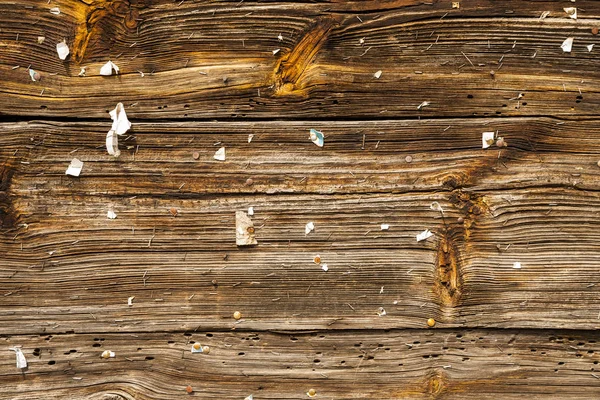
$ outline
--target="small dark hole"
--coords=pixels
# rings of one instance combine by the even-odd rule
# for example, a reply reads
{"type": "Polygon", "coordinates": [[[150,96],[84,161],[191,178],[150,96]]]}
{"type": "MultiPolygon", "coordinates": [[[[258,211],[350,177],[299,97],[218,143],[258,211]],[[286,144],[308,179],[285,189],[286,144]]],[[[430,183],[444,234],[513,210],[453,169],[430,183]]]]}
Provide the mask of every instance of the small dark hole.
{"type": "Polygon", "coordinates": [[[152,360],[155,358],[151,356],[146,356],[145,359],[148,360],[152,360]]]}
{"type": "Polygon", "coordinates": [[[96,347],[100,347],[103,346],[99,343],[95,343],[91,346],[96,347]]]}
{"type": "Polygon", "coordinates": [[[209,333],[208,334],[207,332],[206,337],[213,337],[213,334],[209,333]]]}
{"type": "Polygon", "coordinates": [[[466,98],[472,99],[473,97],[474,96],[470,94],[466,96],[468,97],[466,98]]]}
{"type": "Polygon", "coordinates": [[[48,365],[55,365],[56,362],[54,360],[50,360],[48,363],[48,365]]]}
{"type": "Polygon", "coordinates": [[[246,354],[244,352],[240,352],[239,351],[238,356],[243,356],[246,354]]]}
{"type": "Polygon", "coordinates": [[[320,360],[318,359],[314,359],[313,362],[316,363],[320,363],[320,360]]]}

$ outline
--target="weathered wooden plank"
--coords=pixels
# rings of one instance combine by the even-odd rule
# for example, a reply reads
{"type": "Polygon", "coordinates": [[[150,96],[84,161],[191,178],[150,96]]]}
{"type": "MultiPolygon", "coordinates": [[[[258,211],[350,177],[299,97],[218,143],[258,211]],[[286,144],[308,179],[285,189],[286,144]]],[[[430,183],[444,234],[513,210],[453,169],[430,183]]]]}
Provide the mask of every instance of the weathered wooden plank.
{"type": "Polygon", "coordinates": [[[438,119],[414,121],[299,122],[207,123],[134,123],[129,138],[120,141],[121,155],[116,161],[104,148],[106,132],[110,129],[110,119],[104,123],[65,123],[53,122],[9,123],[0,125],[0,151],[11,196],[26,197],[72,196],[103,194],[117,197],[144,196],[169,196],[194,198],[215,194],[294,193],[342,194],[418,192],[462,188],[481,191],[550,186],[596,190],[600,176],[600,145],[595,138],[600,132],[597,120],[581,121],[561,121],[549,118],[474,119],[438,119]],[[496,148],[481,149],[481,133],[492,130],[504,137],[509,146],[500,151],[496,148]],[[80,178],[65,177],[65,170],[74,156],[85,162],[80,178]],[[311,143],[308,134],[310,128],[320,129],[327,136],[322,150],[311,143]],[[215,161],[212,156],[220,146],[226,146],[226,162],[215,161]],[[249,144],[248,135],[255,135],[249,144]]]}
{"type": "Polygon", "coordinates": [[[522,397],[568,399],[597,398],[600,394],[600,382],[598,378],[599,347],[596,333],[575,331],[414,330],[413,331],[327,332],[288,335],[263,332],[210,332],[127,334],[12,336],[0,338],[4,350],[0,359],[0,378],[3,383],[1,398],[16,400],[36,398],[55,399],[139,399],[184,398],[188,384],[194,389],[193,398],[243,399],[251,394],[257,399],[302,399],[310,389],[316,390],[316,398],[333,399],[390,399],[437,398],[476,399],[497,397],[515,399],[522,397]],[[23,374],[15,368],[14,354],[6,348],[21,345],[30,367],[23,374]],[[192,343],[210,346],[209,354],[191,354],[192,343]],[[99,356],[106,350],[115,352],[115,358],[103,359],[99,356]]]}
{"type": "Polygon", "coordinates": [[[164,1],[130,4],[120,1],[84,3],[60,1],[47,6],[29,1],[18,5],[11,2],[0,3],[0,40],[5,45],[0,67],[1,114],[17,116],[72,117],[102,117],[117,101],[135,105],[130,114],[139,118],[231,118],[382,117],[520,115],[597,115],[600,94],[593,83],[598,77],[596,66],[597,52],[588,52],[585,46],[596,41],[590,29],[596,25],[600,10],[594,1],[579,2],[579,20],[571,20],[563,13],[564,1],[488,1],[464,2],[459,9],[452,9],[449,0],[424,4],[414,1],[306,3],[205,2],[201,3],[164,1]],[[110,58],[123,70],[119,77],[99,77],[99,68],[110,58]],[[54,46],[65,38],[73,53],[65,63],[58,59],[54,46]],[[564,54],[560,46],[567,36],[576,37],[573,52],[564,54]],[[41,81],[33,83],[26,68],[30,66],[41,74],[41,81]],[[48,11],[56,4],[63,11],[57,16],[48,11]],[[550,10],[550,16],[540,22],[539,15],[550,10]],[[86,77],[77,77],[82,67],[87,67],[86,77]],[[424,100],[432,103],[426,108],[416,109],[424,100]],[[373,75],[378,69],[384,72],[378,80],[373,75]],[[38,36],[47,38],[39,45],[38,36]]]}
{"type": "Polygon", "coordinates": [[[5,225],[2,236],[3,262],[0,271],[3,282],[2,333],[153,331],[185,329],[335,329],[424,327],[428,318],[435,318],[441,327],[513,327],[599,329],[598,313],[589,307],[598,297],[597,279],[600,199],[597,192],[551,188],[476,193],[457,190],[448,193],[354,196],[240,196],[210,199],[117,198],[79,194],[71,197],[21,198],[11,205],[18,212],[11,228],[5,225]],[[235,247],[235,210],[244,210],[253,205],[258,247],[243,249],[235,247]],[[436,236],[418,244],[415,236],[427,228],[436,236]],[[304,225],[314,220],[316,231],[305,237],[304,225]],[[329,267],[326,273],[313,260],[317,254],[329,267]],[[435,201],[444,209],[444,216],[430,207],[435,201]],[[118,214],[114,221],[105,216],[110,208],[118,214]],[[242,322],[232,319],[235,310],[243,313],[242,322]],[[126,306],[129,296],[135,296],[134,307],[126,306]],[[380,306],[388,312],[383,318],[377,315],[380,306]],[[379,230],[382,223],[391,224],[388,231],[379,230]],[[513,269],[514,263],[521,262],[522,269],[513,269]]]}

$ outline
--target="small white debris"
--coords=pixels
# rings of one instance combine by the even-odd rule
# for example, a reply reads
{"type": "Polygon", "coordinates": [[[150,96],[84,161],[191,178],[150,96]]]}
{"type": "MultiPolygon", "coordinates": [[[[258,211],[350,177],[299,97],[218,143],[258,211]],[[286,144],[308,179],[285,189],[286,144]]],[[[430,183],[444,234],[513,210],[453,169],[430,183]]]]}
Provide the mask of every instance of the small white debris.
{"type": "Polygon", "coordinates": [[[253,207],[249,207],[248,210],[247,214],[249,215],[247,216],[253,216],[254,214],[254,209],[253,207]]]}
{"type": "Polygon", "coordinates": [[[495,132],[483,132],[482,135],[482,148],[485,149],[490,147],[495,141],[495,132]]]}
{"type": "Polygon", "coordinates": [[[360,40],[359,38],[359,44],[362,45],[365,43],[365,38],[361,38],[360,40]]]}
{"type": "Polygon", "coordinates": [[[101,358],[107,359],[110,358],[115,358],[116,355],[115,352],[108,350],[106,350],[101,354],[101,358]]]}
{"type": "Polygon", "coordinates": [[[246,246],[257,245],[257,241],[255,237],[255,229],[252,221],[247,214],[243,211],[236,211],[236,242],[237,246],[246,246]]]}
{"type": "Polygon", "coordinates": [[[221,161],[225,161],[226,157],[226,154],[225,147],[222,147],[216,151],[213,157],[216,160],[221,161]]]}
{"type": "Polygon", "coordinates": [[[573,37],[569,37],[562,43],[561,47],[564,53],[565,52],[571,52],[574,38],[573,37]]]}
{"type": "Polygon", "coordinates": [[[521,263],[519,262],[515,262],[513,265],[513,269],[521,269],[521,263]]]}
{"type": "Polygon", "coordinates": [[[110,210],[108,210],[107,214],[107,218],[110,219],[114,219],[118,216],[117,215],[114,211],[110,210]]]}
{"type": "Polygon", "coordinates": [[[253,395],[252,394],[248,396],[243,400],[253,400],[253,395]]]}
{"type": "Polygon", "coordinates": [[[586,46],[588,50],[588,52],[591,52],[594,46],[594,44],[589,44],[591,45],[586,46]]]}
{"type": "Polygon", "coordinates": [[[438,211],[442,213],[443,215],[443,209],[439,203],[440,202],[434,201],[436,202],[432,202],[430,206],[430,209],[434,211],[438,211]]]}
{"type": "Polygon", "coordinates": [[[51,257],[56,251],[54,249],[53,251],[49,251],[48,253],[51,257]]]}
{"type": "Polygon", "coordinates": [[[417,110],[420,110],[425,107],[430,105],[430,102],[426,101],[423,101],[417,108],[417,110]]]}
{"type": "Polygon", "coordinates": [[[460,2],[452,2],[452,8],[455,9],[459,9],[460,7],[460,2]]]}
{"type": "Polygon", "coordinates": [[[62,42],[57,43],[56,47],[58,55],[61,60],[65,60],[69,54],[70,53],[68,45],[66,44],[66,40],[62,40],[64,41],[62,42]]]}
{"type": "Polygon", "coordinates": [[[74,157],[65,173],[67,175],[78,177],[80,174],[84,164],[83,162],[76,158],[75,159],[74,157]]]}
{"type": "Polygon", "coordinates": [[[127,303],[129,307],[132,307],[133,305],[133,301],[135,298],[135,296],[131,296],[130,298],[129,296],[127,303]]]}
{"type": "Polygon", "coordinates": [[[111,76],[113,73],[113,69],[116,75],[117,74],[119,73],[119,67],[109,60],[108,62],[101,67],[100,71],[100,75],[107,76],[111,76]]]}
{"type": "Polygon", "coordinates": [[[114,110],[112,110],[109,114],[113,122],[111,129],[107,134],[106,139],[106,145],[108,153],[116,157],[120,156],[120,151],[118,148],[118,139],[117,135],[122,135],[130,129],[131,125],[130,121],[128,119],[122,103],[118,103],[114,110]]]}
{"type": "Polygon", "coordinates": [[[16,356],[16,367],[22,369],[27,368],[27,362],[25,357],[20,347],[21,346],[17,347],[13,347],[8,349],[14,351],[16,356]]]}
{"type": "Polygon", "coordinates": [[[427,229],[424,230],[424,231],[416,235],[416,239],[418,243],[419,242],[427,239],[433,236],[433,233],[431,232],[427,229]]]}
{"type": "Polygon", "coordinates": [[[79,77],[83,77],[86,76],[86,68],[88,67],[82,67],[81,66],[80,71],[78,75],[79,77]]]}
{"type": "Polygon", "coordinates": [[[36,72],[36,71],[30,68],[29,70],[29,74],[32,80],[32,81],[36,82],[37,81],[36,79],[36,75],[40,76],[36,72]]]}
{"type": "Polygon", "coordinates": [[[315,228],[315,226],[313,222],[308,222],[305,226],[305,236],[312,232],[315,228]]]}
{"type": "Polygon", "coordinates": [[[381,224],[381,228],[382,232],[384,230],[389,230],[390,226],[391,225],[387,224],[383,223],[385,224],[381,224]]]}
{"type": "Polygon", "coordinates": [[[326,264],[322,264],[321,268],[322,268],[323,271],[327,272],[328,270],[328,265],[326,264]]]}
{"type": "Polygon", "coordinates": [[[273,55],[275,55],[280,52],[280,49],[278,49],[280,48],[276,49],[272,51],[273,55]]]}
{"type": "Polygon", "coordinates": [[[45,40],[45,37],[43,36],[38,36],[37,39],[38,44],[42,44],[45,40]]]}
{"type": "Polygon", "coordinates": [[[382,73],[381,69],[380,71],[379,69],[378,71],[374,73],[374,77],[377,79],[379,79],[381,77],[382,73]]]}
{"type": "Polygon", "coordinates": [[[49,10],[51,14],[58,15],[60,15],[60,9],[58,7],[54,7],[49,10]]]}
{"type": "Polygon", "coordinates": [[[539,20],[544,20],[550,13],[550,11],[544,11],[539,18],[539,20]]]}
{"type": "Polygon", "coordinates": [[[118,135],[122,135],[128,131],[131,127],[131,124],[127,117],[124,107],[122,103],[118,103],[115,108],[109,114],[113,121],[111,129],[118,135]]]}
{"type": "Polygon", "coordinates": [[[575,7],[566,7],[568,8],[564,8],[564,10],[570,18],[577,20],[577,8],[575,7]]]}
{"type": "Polygon", "coordinates": [[[278,38],[279,41],[283,41],[283,37],[281,33],[280,33],[277,38],[278,38]]]}
{"type": "Polygon", "coordinates": [[[384,286],[382,286],[380,290],[379,294],[383,294],[384,292],[384,286]]]}
{"type": "Polygon", "coordinates": [[[319,147],[323,147],[324,143],[324,137],[323,133],[314,129],[310,129],[310,139],[313,143],[319,147]]]}
{"type": "Polygon", "coordinates": [[[379,307],[378,311],[377,309],[377,315],[380,317],[387,315],[387,314],[386,310],[382,307],[379,307]]]}
{"type": "Polygon", "coordinates": [[[254,134],[249,134],[248,137],[248,143],[252,143],[251,142],[254,136],[254,134]]]}

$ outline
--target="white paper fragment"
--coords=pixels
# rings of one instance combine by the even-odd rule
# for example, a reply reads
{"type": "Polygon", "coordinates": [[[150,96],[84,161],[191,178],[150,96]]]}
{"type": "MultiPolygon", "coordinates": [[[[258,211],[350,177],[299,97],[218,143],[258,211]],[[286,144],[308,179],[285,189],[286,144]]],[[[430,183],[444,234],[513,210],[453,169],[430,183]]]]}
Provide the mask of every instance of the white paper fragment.
{"type": "Polygon", "coordinates": [[[58,55],[61,60],[65,60],[69,54],[70,53],[68,45],[66,44],[66,40],[62,40],[64,41],[62,42],[57,43],[56,47],[58,55]]]}
{"type": "Polygon", "coordinates": [[[513,269],[521,269],[521,263],[519,262],[515,262],[513,265],[513,269]]]}
{"type": "Polygon", "coordinates": [[[382,73],[381,69],[380,71],[379,69],[378,71],[374,73],[374,77],[377,79],[379,79],[381,77],[382,73]]]}
{"type": "Polygon", "coordinates": [[[118,216],[117,215],[114,211],[110,210],[108,210],[107,214],[107,218],[110,219],[114,219],[118,216]]]}
{"type": "Polygon", "coordinates": [[[417,242],[419,242],[427,239],[433,236],[433,233],[431,232],[427,229],[424,230],[424,231],[418,234],[417,234],[416,238],[417,242]]]}
{"type": "Polygon", "coordinates": [[[254,214],[254,209],[253,207],[249,207],[248,210],[247,214],[249,215],[247,216],[253,216],[254,214]]]}
{"type": "Polygon", "coordinates": [[[310,139],[313,143],[319,147],[323,147],[324,143],[324,137],[323,133],[314,129],[310,129],[310,139]]]}
{"type": "Polygon", "coordinates": [[[128,299],[127,303],[129,307],[132,307],[133,305],[133,301],[135,298],[135,296],[130,296],[132,297],[128,297],[128,299]]]}
{"type": "Polygon", "coordinates": [[[275,55],[280,52],[280,49],[278,49],[280,48],[276,49],[272,51],[273,55],[275,55]]]}
{"type": "Polygon", "coordinates": [[[361,38],[360,40],[359,38],[359,44],[362,45],[365,43],[365,38],[361,38]]]}
{"type": "Polygon", "coordinates": [[[42,44],[45,40],[45,37],[43,36],[38,36],[37,39],[38,44],[42,44]]]}
{"type": "Polygon", "coordinates": [[[118,136],[117,136],[115,131],[114,130],[110,130],[107,134],[106,139],[106,147],[109,154],[115,157],[119,157],[120,153],[120,151],[118,148],[118,136]]]}
{"type": "Polygon", "coordinates": [[[569,37],[562,43],[561,47],[564,53],[565,52],[571,52],[572,47],[574,38],[573,37],[569,37]]]}
{"type": "Polygon", "coordinates": [[[542,20],[546,18],[550,13],[550,11],[544,11],[541,15],[539,19],[540,20],[542,20]]]}
{"type": "Polygon", "coordinates": [[[420,110],[425,107],[430,105],[430,102],[426,101],[423,101],[417,108],[417,110],[420,110]]]}
{"type": "Polygon", "coordinates": [[[124,107],[122,103],[118,103],[114,109],[109,114],[113,121],[111,129],[118,135],[122,135],[128,131],[131,127],[131,124],[127,117],[124,107]]]}
{"type": "Polygon", "coordinates": [[[254,134],[249,134],[248,137],[248,143],[252,143],[251,142],[254,136],[254,134]]]}
{"type": "Polygon", "coordinates": [[[327,264],[322,264],[321,268],[322,268],[323,271],[327,272],[328,270],[329,269],[327,264]]]}
{"type": "Polygon", "coordinates": [[[588,52],[591,52],[594,46],[594,44],[589,44],[591,45],[586,46],[588,50],[588,52]]]}
{"type": "Polygon", "coordinates": [[[246,213],[243,211],[236,211],[236,244],[239,246],[246,246],[257,245],[257,241],[255,237],[255,231],[253,223],[246,213]]]}
{"type": "Polygon", "coordinates": [[[225,147],[222,147],[216,151],[213,157],[216,160],[221,161],[225,161],[226,157],[225,147]]]}
{"type": "Polygon", "coordinates": [[[482,148],[485,149],[490,147],[495,142],[494,137],[495,139],[495,132],[483,132],[482,135],[482,148]]]}
{"type": "Polygon", "coordinates": [[[308,222],[305,226],[305,236],[312,232],[314,230],[315,226],[313,222],[308,222]]]}
{"type": "Polygon", "coordinates": [[[191,352],[194,353],[203,353],[204,351],[203,346],[200,345],[200,343],[194,343],[191,348],[191,352]]]}
{"type": "Polygon", "coordinates": [[[384,293],[384,286],[382,286],[379,293],[382,294],[384,293]]]}
{"type": "Polygon", "coordinates": [[[568,8],[564,8],[564,10],[570,18],[575,19],[577,19],[577,8],[575,7],[566,7],[568,8]]]}
{"type": "Polygon", "coordinates": [[[36,71],[30,68],[29,70],[29,74],[32,80],[32,81],[36,82],[37,81],[35,77],[36,73],[36,71]]]}
{"type": "Polygon", "coordinates": [[[51,13],[55,15],[59,15],[60,13],[60,9],[58,7],[54,7],[49,10],[50,12],[51,13]]]}
{"type": "Polygon", "coordinates": [[[382,307],[379,307],[378,311],[377,309],[377,315],[380,317],[387,315],[387,314],[386,310],[382,307]]]}
{"type": "Polygon", "coordinates": [[[119,73],[119,67],[109,60],[108,62],[101,67],[100,71],[100,75],[107,76],[111,76],[113,73],[113,69],[116,75],[117,74],[119,73]]]}
{"type": "Polygon", "coordinates": [[[83,162],[76,158],[73,158],[68,168],[67,169],[65,174],[77,177],[79,176],[83,167],[83,162]]]}
{"type": "Polygon", "coordinates": [[[20,347],[14,347],[8,349],[11,350],[15,352],[16,358],[16,367],[22,369],[27,368],[27,362],[25,357],[20,347]]]}
{"type": "Polygon", "coordinates": [[[115,358],[116,355],[115,352],[109,350],[106,350],[101,354],[101,358],[107,359],[108,358],[115,358]]]}
{"type": "Polygon", "coordinates": [[[243,400],[253,400],[253,395],[252,394],[248,396],[243,400]]]}
{"type": "Polygon", "coordinates": [[[281,33],[278,35],[278,40],[281,41],[283,41],[283,37],[281,33]]]}
{"type": "Polygon", "coordinates": [[[88,67],[82,67],[81,66],[80,71],[78,75],[79,77],[83,77],[86,76],[86,68],[88,67]]]}
{"type": "Polygon", "coordinates": [[[384,230],[389,230],[390,225],[388,224],[381,224],[381,228],[382,232],[384,230]]]}

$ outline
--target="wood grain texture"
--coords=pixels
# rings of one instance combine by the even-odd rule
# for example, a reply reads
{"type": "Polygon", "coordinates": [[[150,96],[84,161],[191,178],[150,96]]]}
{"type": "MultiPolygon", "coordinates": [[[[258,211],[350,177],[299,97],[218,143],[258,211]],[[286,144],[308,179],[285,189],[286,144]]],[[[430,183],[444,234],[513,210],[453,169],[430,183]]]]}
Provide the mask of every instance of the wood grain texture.
{"type": "Polygon", "coordinates": [[[547,118],[471,119],[437,119],[427,120],[332,122],[327,121],[228,123],[217,122],[155,123],[134,123],[131,131],[120,141],[121,157],[116,160],[104,148],[106,132],[110,129],[110,118],[101,123],[71,123],[49,122],[11,123],[0,125],[0,153],[5,161],[4,169],[11,174],[10,196],[45,199],[50,196],[105,195],[116,197],[147,196],[153,197],[200,198],[222,194],[338,194],[401,193],[463,189],[480,191],[556,187],[595,191],[598,187],[600,147],[595,137],[600,134],[598,120],[575,121],[547,118]],[[507,148],[481,150],[481,133],[487,130],[498,131],[508,144],[507,148]],[[75,179],[64,176],[65,171],[73,156],[85,162],[81,178],[75,179]],[[325,133],[325,145],[322,150],[310,142],[308,132],[313,127],[325,133]],[[227,157],[225,163],[214,160],[213,155],[220,146],[226,147],[227,157]],[[198,152],[198,161],[193,158],[193,152],[198,152]],[[255,135],[249,144],[248,135],[255,135]]]}
{"type": "Polygon", "coordinates": [[[448,116],[570,116],[597,115],[600,95],[594,82],[597,78],[597,51],[588,52],[585,46],[598,42],[591,30],[600,14],[596,1],[580,1],[579,20],[571,20],[563,13],[564,1],[490,1],[462,2],[460,9],[452,9],[450,0],[426,4],[414,1],[297,3],[293,2],[178,2],[162,1],[140,1],[56,2],[62,13],[57,16],[49,12],[51,6],[30,1],[16,5],[11,2],[0,3],[0,42],[5,46],[0,66],[0,111],[3,115],[22,116],[100,118],[120,100],[127,105],[136,104],[130,113],[137,118],[159,119],[304,118],[378,118],[448,116]],[[122,70],[118,77],[99,77],[99,67],[111,58],[122,70]],[[54,45],[66,38],[72,54],[64,63],[58,59],[54,45]],[[563,53],[560,44],[569,36],[576,38],[573,53],[563,53]],[[41,81],[33,83],[26,70],[29,66],[43,75],[41,81]],[[418,111],[417,107],[424,100],[432,104],[418,111]],[[86,77],[78,77],[81,67],[87,67],[86,77]],[[543,11],[550,11],[549,18],[539,20],[543,11]],[[373,75],[378,69],[384,72],[378,80],[373,75]],[[47,39],[39,45],[38,35],[47,39]],[[526,97],[515,100],[521,92],[526,97]]]}
{"type": "Polygon", "coordinates": [[[0,359],[0,372],[3,388],[0,398],[18,400],[35,398],[108,400],[178,398],[242,399],[251,394],[257,399],[303,399],[311,388],[323,399],[477,399],[498,397],[516,399],[524,395],[537,399],[594,398],[600,395],[600,382],[598,378],[599,347],[596,334],[576,331],[441,330],[306,333],[284,334],[257,332],[192,332],[173,334],[157,333],[73,335],[12,336],[0,338],[1,347],[21,345],[29,363],[29,369],[21,374],[14,366],[14,353],[4,350],[0,359]],[[190,347],[197,342],[210,347],[210,354],[191,354],[190,347]],[[116,358],[102,360],[100,356],[104,350],[115,351],[116,358]],[[191,385],[195,393],[187,396],[186,385],[191,385]]]}

